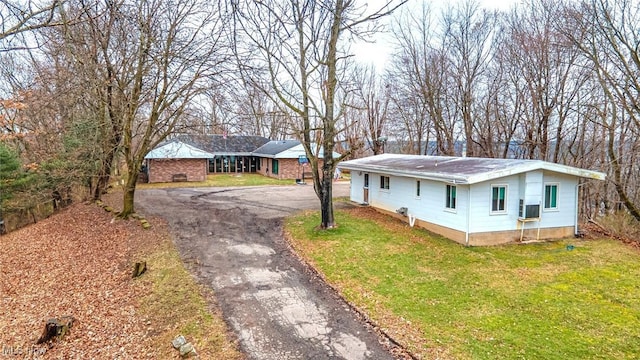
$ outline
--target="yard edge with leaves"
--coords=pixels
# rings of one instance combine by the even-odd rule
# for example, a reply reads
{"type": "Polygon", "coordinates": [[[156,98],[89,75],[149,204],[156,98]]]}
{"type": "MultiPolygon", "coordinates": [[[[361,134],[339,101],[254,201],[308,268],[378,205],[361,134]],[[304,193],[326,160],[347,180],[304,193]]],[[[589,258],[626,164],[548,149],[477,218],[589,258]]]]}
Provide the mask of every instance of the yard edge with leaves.
{"type": "MultiPolygon", "coordinates": [[[[143,288],[147,289],[146,294],[139,299],[140,311],[146,319],[147,323],[153,324],[153,343],[163,359],[180,358],[170,343],[177,335],[182,335],[195,346],[197,352],[201,358],[228,360],[239,360],[244,358],[234,334],[230,331],[217,305],[213,291],[198,283],[188,272],[174,243],[167,224],[163,219],[154,217],[149,220],[155,225],[151,228],[144,226],[143,221],[149,224],[147,219],[142,213],[134,213],[132,223],[140,223],[146,236],[156,239],[153,246],[138,252],[135,259],[144,259],[148,265],[148,271],[137,280],[143,288]]],[[[121,199],[118,190],[104,196],[105,202],[117,208],[121,208],[121,199]]]]}
{"type": "Polygon", "coordinates": [[[158,219],[153,219],[154,229],[144,231],[137,222],[114,220],[113,215],[90,203],[79,203],[71,206],[44,220],[0,237],[3,250],[0,255],[0,322],[7,330],[0,333],[1,351],[45,353],[44,358],[91,358],[168,359],[180,357],[172,348],[170,340],[180,331],[195,345],[203,358],[242,359],[242,355],[215,306],[211,295],[201,288],[186,271],[171,240],[167,227],[158,219]],[[62,341],[57,342],[50,348],[45,345],[35,346],[47,319],[65,315],[73,316],[78,322],[62,341]],[[150,270],[138,279],[131,279],[131,264],[142,259],[150,262],[150,270]]]}

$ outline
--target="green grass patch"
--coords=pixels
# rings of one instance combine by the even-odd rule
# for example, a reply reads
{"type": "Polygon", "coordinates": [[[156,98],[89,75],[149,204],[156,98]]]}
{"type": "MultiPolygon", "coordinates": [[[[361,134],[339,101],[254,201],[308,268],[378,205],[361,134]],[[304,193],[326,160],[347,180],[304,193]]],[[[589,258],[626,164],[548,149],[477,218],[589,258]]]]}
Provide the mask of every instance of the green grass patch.
{"type": "Polygon", "coordinates": [[[413,229],[391,218],[378,219],[338,210],[335,215],[339,228],[325,231],[318,230],[319,214],[310,212],[287,219],[286,228],[295,248],[325,275],[328,281],[338,288],[346,299],[365,311],[375,321],[413,352],[425,358],[486,359],[634,359],[640,354],[640,271],[638,251],[621,243],[607,239],[588,241],[573,239],[541,244],[467,248],[447,239],[420,229],[413,229]]]}
{"type": "Polygon", "coordinates": [[[239,174],[222,174],[208,175],[206,181],[200,182],[179,182],[138,184],[135,188],[140,189],[169,188],[201,187],[222,187],[245,186],[283,185],[294,185],[296,180],[290,179],[281,180],[263,176],[259,174],[237,173],[239,174]]]}
{"type": "Polygon", "coordinates": [[[177,251],[170,240],[165,240],[160,247],[154,249],[152,253],[145,256],[149,269],[138,281],[150,282],[151,291],[140,298],[140,311],[142,316],[150,319],[150,325],[154,330],[153,337],[154,345],[158,352],[159,358],[164,359],[179,358],[177,351],[172,348],[171,341],[174,337],[180,334],[185,336],[187,340],[194,345],[201,358],[227,360],[244,358],[237,349],[234,342],[229,341],[226,326],[218,310],[210,308],[206,298],[213,296],[210,291],[197,284],[184,267],[177,251]]]}

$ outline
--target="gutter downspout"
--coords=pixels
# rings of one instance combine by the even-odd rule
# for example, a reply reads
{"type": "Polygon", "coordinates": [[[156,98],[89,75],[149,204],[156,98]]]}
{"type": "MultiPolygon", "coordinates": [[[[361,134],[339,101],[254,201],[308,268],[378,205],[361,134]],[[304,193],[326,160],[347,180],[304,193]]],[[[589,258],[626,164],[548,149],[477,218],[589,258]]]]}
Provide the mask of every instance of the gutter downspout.
{"type": "Polygon", "coordinates": [[[467,207],[466,231],[465,234],[465,246],[469,247],[469,239],[470,219],[470,207],[471,201],[470,203],[471,197],[471,184],[468,185],[467,207]]]}
{"type": "Polygon", "coordinates": [[[579,188],[587,183],[580,183],[580,179],[578,179],[578,182],[575,187],[575,212],[574,219],[575,223],[574,235],[577,236],[579,235],[578,223],[579,203],[579,196],[578,198],[579,192],[579,188]]]}

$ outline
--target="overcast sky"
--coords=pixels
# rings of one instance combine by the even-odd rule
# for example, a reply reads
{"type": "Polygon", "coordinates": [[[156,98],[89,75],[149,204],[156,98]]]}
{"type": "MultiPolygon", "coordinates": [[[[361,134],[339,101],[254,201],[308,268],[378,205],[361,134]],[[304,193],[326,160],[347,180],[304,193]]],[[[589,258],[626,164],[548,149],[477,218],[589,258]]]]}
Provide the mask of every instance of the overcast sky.
{"type": "MultiPolygon", "coordinates": [[[[382,71],[392,51],[390,43],[384,38],[389,35],[379,34],[376,38],[374,43],[360,42],[356,44],[352,45],[352,50],[355,55],[357,60],[362,63],[366,64],[373,63],[378,71],[382,71]]],[[[488,9],[507,10],[512,6],[520,2],[520,0],[479,0],[481,6],[488,9]]],[[[437,0],[410,0],[403,7],[412,7],[419,8],[423,1],[430,3],[433,10],[438,11],[438,5],[453,3],[463,0],[451,0],[447,1],[437,0]]],[[[372,10],[378,8],[388,0],[364,0],[372,10]]],[[[386,18],[387,21],[392,18],[386,18]]]]}

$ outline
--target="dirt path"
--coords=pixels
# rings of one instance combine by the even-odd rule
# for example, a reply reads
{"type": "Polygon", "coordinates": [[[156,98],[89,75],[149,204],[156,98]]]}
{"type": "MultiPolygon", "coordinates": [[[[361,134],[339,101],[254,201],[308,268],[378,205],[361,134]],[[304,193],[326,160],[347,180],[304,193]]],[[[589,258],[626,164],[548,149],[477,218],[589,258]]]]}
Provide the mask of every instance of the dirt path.
{"type": "MultiPolygon", "coordinates": [[[[200,281],[212,287],[226,319],[240,340],[241,347],[250,359],[393,359],[392,355],[380,344],[378,336],[367,326],[361,323],[347,305],[321,281],[311,275],[291,253],[282,235],[282,217],[299,210],[317,208],[319,204],[311,186],[181,189],[151,190],[138,191],[136,200],[139,208],[148,214],[159,215],[167,219],[175,235],[176,242],[183,258],[200,281]]],[[[348,195],[348,183],[339,183],[334,189],[334,196],[348,195]]]]}

